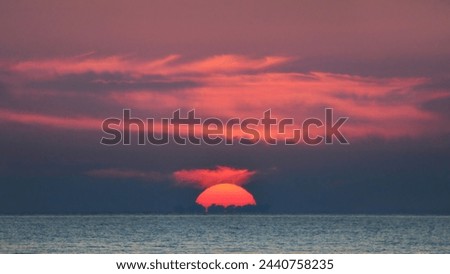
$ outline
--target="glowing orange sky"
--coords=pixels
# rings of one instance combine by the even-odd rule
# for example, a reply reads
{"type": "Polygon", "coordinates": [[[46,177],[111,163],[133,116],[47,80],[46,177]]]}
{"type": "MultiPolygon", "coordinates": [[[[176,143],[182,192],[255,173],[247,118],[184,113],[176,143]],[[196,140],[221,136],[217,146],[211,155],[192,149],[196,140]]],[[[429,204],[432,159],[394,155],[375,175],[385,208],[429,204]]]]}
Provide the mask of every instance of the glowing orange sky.
{"type": "Polygon", "coordinates": [[[232,206],[237,206],[256,205],[256,202],[252,194],[243,188],[239,186],[232,184],[224,183],[226,184],[218,184],[210,187],[205,190],[197,197],[196,202],[206,208],[206,209],[213,205],[221,206],[225,207],[232,206]]]}

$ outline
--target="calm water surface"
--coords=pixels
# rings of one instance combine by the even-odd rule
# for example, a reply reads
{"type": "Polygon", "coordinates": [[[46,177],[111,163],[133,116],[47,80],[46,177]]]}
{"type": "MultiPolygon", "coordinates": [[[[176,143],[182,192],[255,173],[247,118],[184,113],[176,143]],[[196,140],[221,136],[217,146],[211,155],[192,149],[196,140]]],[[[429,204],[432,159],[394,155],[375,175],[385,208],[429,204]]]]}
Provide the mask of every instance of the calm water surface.
{"type": "Polygon", "coordinates": [[[120,215],[98,215],[93,216],[0,216],[0,253],[450,253],[450,216],[388,216],[288,215],[120,215]]]}

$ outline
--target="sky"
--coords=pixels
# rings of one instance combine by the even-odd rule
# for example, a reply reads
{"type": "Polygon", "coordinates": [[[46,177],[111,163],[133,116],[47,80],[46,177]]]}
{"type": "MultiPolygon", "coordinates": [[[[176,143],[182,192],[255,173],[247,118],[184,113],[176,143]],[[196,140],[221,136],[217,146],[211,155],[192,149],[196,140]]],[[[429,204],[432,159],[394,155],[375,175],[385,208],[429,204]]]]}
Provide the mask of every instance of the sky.
{"type": "Polygon", "coordinates": [[[219,184],[231,183],[243,187],[252,194],[258,207],[265,212],[277,214],[313,213],[372,214],[450,214],[450,16],[450,3],[446,1],[235,1],[100,1],[7,1],[0,1],[0,186],[0,214],[133,213],[182,213],[199,212],[195,200],[204,189],[219,184]],[[251,145],[166,144],[162,146],[137,144],[108,146],[101,145],[102,121],[110,117],[121,117],[124,109],[130,109],[134,118],[169,118],[178,108],[185,117],[192,108],[201,119],[215,117],[223,121],[233,118],[261,118],[268,108],[276,119],[293,118],[298,124],[308,118],[324,119],[325,108],[333,108],[335,117],[349,117],[341,129],[350,144],[288,145],[259,143],[251,145]]]}

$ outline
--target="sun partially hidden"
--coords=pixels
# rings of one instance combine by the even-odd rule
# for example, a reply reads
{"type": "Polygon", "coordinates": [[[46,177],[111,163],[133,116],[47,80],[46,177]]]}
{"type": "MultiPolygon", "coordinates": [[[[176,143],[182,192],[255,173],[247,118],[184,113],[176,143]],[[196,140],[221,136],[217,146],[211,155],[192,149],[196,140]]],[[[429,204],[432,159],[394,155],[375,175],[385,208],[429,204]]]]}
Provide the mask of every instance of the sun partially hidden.
{"type": "Polygon", "coordinates": [[[196,199],[196,203],[202,205],[206,210],[213,205],[226,207],[231,206],[237,206],[256,205],[256,202],[252,194],[243,188],[239,186],[234,184],[225,183],[211,186],[202,192],[196,199]]]}

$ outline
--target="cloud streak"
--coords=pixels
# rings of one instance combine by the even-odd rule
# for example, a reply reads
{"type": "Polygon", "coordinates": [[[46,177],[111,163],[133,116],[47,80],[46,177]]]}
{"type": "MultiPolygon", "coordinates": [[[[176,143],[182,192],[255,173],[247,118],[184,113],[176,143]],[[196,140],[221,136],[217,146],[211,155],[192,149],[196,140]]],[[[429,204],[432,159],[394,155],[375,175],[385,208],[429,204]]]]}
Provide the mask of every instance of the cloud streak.
{"type": "Polygon", "coordinates": [[[174,179],[181,185],[194,186],[194,187],[205,188],[218,184],[222,184],[226,183],[238,185],[243,185],[247,183],[252,176],[256,174],[256,171],[251,171],[247,169],[238,169],[230,167],[224,166],[218,166],[214,169],[201,169],[183,170],[175,171],[173,174],[174,179]]]}
{"type": "Polygon", "coordinates": [[[139,171],[135,170],[127,169],[107,168],[109,169],[97,169],[86,172],[86,174],[90,176],[99,178],[118,179],[128,179],[132,180],[151,181],[160,181],[166,178],[164,175],[158,172],[150,171],[139,171]]]}

